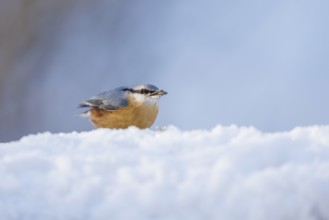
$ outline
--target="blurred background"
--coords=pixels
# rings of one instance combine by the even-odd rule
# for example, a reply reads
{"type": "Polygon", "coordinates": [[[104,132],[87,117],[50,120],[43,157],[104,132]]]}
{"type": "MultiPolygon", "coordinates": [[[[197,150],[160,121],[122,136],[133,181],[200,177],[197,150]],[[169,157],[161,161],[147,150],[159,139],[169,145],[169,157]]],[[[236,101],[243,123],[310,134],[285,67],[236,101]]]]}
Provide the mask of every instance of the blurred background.
{"type": "Polygon", "coordinates": [[[57,132],[79,131],[93,129],[88,120],[76,116],[83,110],[76,108],[80,102],[96,94],[121,85],[132,85],[146,82],[154,84],[170,93],[161,99],[159,116],[154,126],[173,124],[182,129],[207,129],[219,124],[252,125],[264,131],[282,131],[298,126],[329,123],[328,83],[329,77],[329,1],[313,0],[289,0],[267,1],[256,0],[242,1],[204,0],[159,1],[145,0],[96,0],[92,1],[76,0],[0,0],[0,142],[18,139],[27,134],[46,131],[57,132]]]}

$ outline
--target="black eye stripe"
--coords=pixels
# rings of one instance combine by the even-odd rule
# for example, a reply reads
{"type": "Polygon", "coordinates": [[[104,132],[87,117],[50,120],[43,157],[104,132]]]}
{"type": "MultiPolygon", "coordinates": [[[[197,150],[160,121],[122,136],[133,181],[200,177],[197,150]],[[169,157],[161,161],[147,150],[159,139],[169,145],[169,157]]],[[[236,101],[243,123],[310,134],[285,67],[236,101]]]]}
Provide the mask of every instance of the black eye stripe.
{"type": "Polygon", "coordinates": [[[136,92],[132,89],[128,88],[124,88],[123,91],[136,92]]]}
{"type": "Polygon", "coordinates": [[[137,93],[144,94],[151,94],[153,91],[146,89],[140,89],[142,90],[138,90],[134,91],[137,93]]]}
{"type": "Polygon", "coordinates": [[[128,91],[132,93],[147,94],[151,94],[155,91],[152,90],[146,89],[145,88],[136,90],[127,88],[126,88],[122,91],[128,91]]]}
{"type": "Polygon", "coordinates": [[[152,92],[150,90],[146,89],[141,89],[140,92],[142,94],[149,94],[152,92]]]}

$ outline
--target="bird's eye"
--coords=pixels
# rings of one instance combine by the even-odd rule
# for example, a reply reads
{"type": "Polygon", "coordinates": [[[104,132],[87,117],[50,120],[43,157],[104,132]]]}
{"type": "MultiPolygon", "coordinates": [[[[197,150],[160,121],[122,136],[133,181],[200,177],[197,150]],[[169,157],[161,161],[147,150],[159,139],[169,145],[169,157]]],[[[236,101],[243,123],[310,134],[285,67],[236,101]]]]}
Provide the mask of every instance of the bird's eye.
{"type": "Polygon", "coordinates": [[[152,92],[150,90],[146,89],[141,89],[140,92],[142,94],[149,94],[152,92]]]}

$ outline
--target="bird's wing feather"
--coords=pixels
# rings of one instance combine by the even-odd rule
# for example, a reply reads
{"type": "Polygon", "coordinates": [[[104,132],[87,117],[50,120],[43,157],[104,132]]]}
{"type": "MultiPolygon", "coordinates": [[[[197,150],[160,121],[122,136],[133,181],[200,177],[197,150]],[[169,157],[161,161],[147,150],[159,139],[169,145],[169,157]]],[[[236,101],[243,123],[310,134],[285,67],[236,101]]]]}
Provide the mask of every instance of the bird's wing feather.
{"type": "Polygon", "coordinates": [[[100,94],[80,104],[80,107],[94,107],[109,111],[113,111],[124,107],[128,105],[128,102],[125,96],[125,90],[124,92],[125,87],[119,87],[121,88],[114,89],[100,94]]]}

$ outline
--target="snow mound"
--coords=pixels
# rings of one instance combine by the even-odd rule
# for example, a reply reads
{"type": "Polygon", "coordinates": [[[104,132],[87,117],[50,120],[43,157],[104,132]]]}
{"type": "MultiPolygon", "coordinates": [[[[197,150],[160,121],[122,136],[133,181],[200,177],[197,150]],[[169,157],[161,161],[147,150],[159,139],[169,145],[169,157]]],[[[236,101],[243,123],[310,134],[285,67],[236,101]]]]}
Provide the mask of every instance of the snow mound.
{"type": "Polygon", "coordinates": [[[291,219],[306,220],[320,220],[329,219],[329,126],[299,127],[288,132],[264,133],[252,127],[218,126],[211,130],[182,131],[174,127],[158,130],[140,130],[136,128],[130,128],[126,130],[115,130],[99,129],[88,132],[51,134],[47,133],[27,136],[18,141],[0,144],[0,219],[7,220],[66,220],[70,219],[75,220],[155,219],[192,220],[196,219],[265,220],[291,219]]]}

